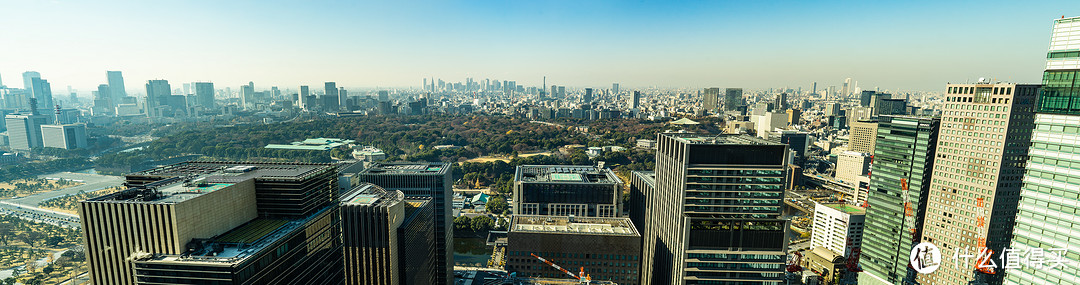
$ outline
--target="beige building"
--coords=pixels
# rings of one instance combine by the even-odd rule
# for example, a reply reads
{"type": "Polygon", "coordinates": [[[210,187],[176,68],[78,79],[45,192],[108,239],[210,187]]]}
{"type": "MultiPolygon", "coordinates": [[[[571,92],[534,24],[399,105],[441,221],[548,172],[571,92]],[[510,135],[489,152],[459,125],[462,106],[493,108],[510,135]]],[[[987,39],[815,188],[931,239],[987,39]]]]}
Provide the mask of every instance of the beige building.
{"type": "Polygon", "coordinates": [[[86,252],[92,282],[96,284],[135,284],[132,259],[148,256],[155,253],[168,254],[181,254],[187,250],[187,243],[193,239],[207,239],[226,232],[257,217],[254,180],[247,180],[236,183],[212,183],[178,179],[159,182],[80,202],[79,212],[82,222],[84,239],[88,241],[86,252]]]}
{"type": "Polygon", "coordinates": [[[855,121],[850,126],[849,144],[850,144],[849,150],[862,153],[874,153],[875,148],[878,125],[876,122],[870,121],[855,121]]]}
{"type": "Polygon", "coordinates": [[[870,172],[871,155],[868,153],[863,153],[851,151],[846,151],[837,155],[837,164],[835,171],[834,178],[851,187],[859,187],[859,176],[865,176],[870,172]]]}
{"type": "Polygon", "coordinates": [[[949,84],[938,137],[937,152],[931,182],[921,241],[933,243],[944,252],[941,267],[932,274],[919,274],[917,280],[922,284],[950,284],[963,285],[973,281],[999,284],[1002,274],[974,273],[974,258],[954,260],[953,254],[957,252],[975,255],[985,246],[1000,254],[1009,243],[1017,208],[1025,161],[1034,124],[1033,108],[1039,85],[997,84],[979,82],[975,84],[949,84]],[[961,267],[952,266],[955,262],[960,262],[961,267]]]}

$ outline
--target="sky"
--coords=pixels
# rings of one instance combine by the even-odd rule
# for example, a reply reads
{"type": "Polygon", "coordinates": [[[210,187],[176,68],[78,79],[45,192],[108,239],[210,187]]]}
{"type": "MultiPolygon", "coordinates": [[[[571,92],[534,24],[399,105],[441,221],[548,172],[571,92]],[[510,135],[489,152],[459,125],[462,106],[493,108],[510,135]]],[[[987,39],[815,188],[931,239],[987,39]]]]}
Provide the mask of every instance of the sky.
{"type": "Polygon", "coordinates": [[[423,78],[439,78],[451,82],[486,79],[513,80],[524,86],[540,86],[544,75],[548,85],[608,88],[617,81],[623,88],[676,87],[809,88],[813,81],[821,88],[841,85],[845,78],[854,78],[863,89],[941,91],[948,82],[971,82],[983,77],[1018,83],[1039,83],[1054,18],[1080,16],[1080,7],[1073,1],[508,1],[72,1],[0,0],[0,80],[9,87],[22,87],[21,72],[36,70],[59,91],[70,85],[84,94],[106,82],[106,70],[122,70],[129,93],[141,93],[147,79],[168,79],[175,89],[183,82],[212,81],[218,89],[254,82],[258,90],[275,86],[291,90],[300,85],[322,86],[322,82],[333,81],[347,88],[419,87],[423,78]]]}

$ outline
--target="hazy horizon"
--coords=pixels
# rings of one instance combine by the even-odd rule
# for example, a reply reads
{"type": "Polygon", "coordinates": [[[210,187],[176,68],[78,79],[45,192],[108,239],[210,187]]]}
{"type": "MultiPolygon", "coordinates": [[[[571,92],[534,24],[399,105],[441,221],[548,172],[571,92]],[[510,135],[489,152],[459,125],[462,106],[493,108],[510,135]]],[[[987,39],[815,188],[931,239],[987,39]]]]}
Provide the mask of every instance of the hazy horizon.
{"type": "Polygon", "coordinates": [[[816,80],[819,89],[839,85],[849,76],[865,89],[941,91],[947,82],[969,82],[981,77],[1020,83],[1040,83],[1052,19],[1080,15],[1067,1],[942,3],[923,1],[896,3],[846,3],[823,1],[786,3],[696,2],[524,2],[342,3],[185,2],[153,3],[115,1],[92,3],[57,1],[22,1],[5,3],[5,39],[11,41],[0,54],[0,80],[9,87],[22,87],[22,71],[37,71],[60,92],[70,85],[84,95],[106,81],[105,70],[122,70],[129,93],[141,93],[147,79],[166,79],[177,89],[185,82],[212,81],[218,89],[254,82],[257,88],[295,89],[302,84],[320,90],[323,82],[333,81],[346,88],[419,87],[424,77],[452,82],[490,79],[511,80],[525,86],[539,86],[546,75],[548,85],[607,88],[618,82],[623,88],[678,87],[808,88],[816,80]]]}

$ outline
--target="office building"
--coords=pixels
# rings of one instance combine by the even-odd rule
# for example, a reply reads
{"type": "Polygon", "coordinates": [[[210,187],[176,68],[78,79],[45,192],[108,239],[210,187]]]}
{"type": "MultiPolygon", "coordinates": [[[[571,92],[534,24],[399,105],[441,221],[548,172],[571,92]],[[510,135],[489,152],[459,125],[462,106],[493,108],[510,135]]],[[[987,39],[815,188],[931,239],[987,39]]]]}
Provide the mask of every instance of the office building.
{"type": "Polygon", "coordinates": [[[334,203],[336,170],[331,164],[304,164],[225,162],[185,162],[127,175],[125,183],[130,189],[82,201],[79,208],[91,281],[96,284],[208,284],[338,284],[344,274],[337,203],[334,203]]]}
{"type": "Polygon", "coordinates": [[[789,163],[801,167],[803,167],[807,159],[807,155],[811,146],[810,133],[790,130],[783,130],[779,132],[780,138],[780,142],[789,145],[788,149],[794,154],[794,159],[789,160],[789,163]]]}
{"type": "Polygon", "coordinates": [[[834,203],[824,204],[815,201],[811,240],[811,248],[824,248],[841,256],[852,258],[854,252],[861,250],[864,224],[865,220],[865,209],[863,208],[841,203],[834,203]]]}
{"type": "Polygon", "coordinates": [[[514,272],[520,277],[571,278],[565,273],[543,262],[538,257],[543,258],[575,274],[583,273],[597,281],[610,281],[624,285],[633,285],[640,284],[639,277],[641,258],[641,236],[628,218],[595,218],[556,216],[515,215],[507,233],[506,268],[507,272],[514,272]]]}
{"type": "Polygon", "coordinates": [[[846,78],[843,83],[842,86],[838,99],[843,99],[848,97],[851,93],[849,92],[853,89],[850,89],[854,86],[851,86],[852,80],[851,78],[846,78]]]}
{"type": "MultiPolygon", "coordinates": [[[[337,106],[343,106],[345,105],[339,95],[339,90],[336,86],[336,82],[324,82],[324,96],[331,97],[336,100],[337,106]]],[[[336,111],[336,107],[334,110],[336,111]]]]}
{"type": "Polygon", "coordinates": [[[644,229],[645,225],[645,210],[648,204],[647,200],[653,192],[655,188],[655,175],[653,171],[631,171],[628,202],[626,206],[630,218],[637,229],[644,229]]]}
{"type": "Polygon", "coordinates": [[[375,184],[387,190],[398,190],[403,192],[405,196],[432,197],[434,213],[433,218],[435,230],[435,238],[436,248],[433,253],[438,264],[436,266],[435,284],[448,284],[453,282],[453,246],[452,209],[450,205],[453,199],[451,166],[447,163],[411,163],[407,162],[387,163],[380,162],[372,165],[368,168],[358,173],[359,181],[375,184]]]}
{"type": "Polygon", "coordinates": [[[851,187],[858,187],[858,182],[860,177],[866,176],[870,173],[871,159],[871,155],[868,153],[863,153],[852,151],[846,151],[837,154],[837,165],[836,163],[834,178],[839,181],[851,187]]]}
{"type": "Polygon", "coordinates": [[[705,88],[703,94],[703,109],[705,113],[712,113],[716,112],[719,106],[719,88],[705,88]]]}
{"type": "Polygon", "coordinates": [[[370,284],[375,285],[408,284],[435,284],[436,266],[437,261],[432,253],[435,249],[435,238],[433,218],[434,208],[429,197],[405,197],[401,191],[388,191],[370,183],[365,183],[351,189],[340,197],[342,234],[346,285],[370,284]]]}
{"type": "Polygon", "coordinates": [[[905,282],[914,282],[915,271],[908,266],[911,248],[921,241],[923,220],[929,195],[931,173],[933,169],[939,123],[939,119],[901,116],[882,116],[879,123],[872,170],[862,254],[860,264],[865,271],[859,277],[860,284],[901,284],[905,282]]]}
{"type": "Polygon", "coordinates": [[[801,113],[802,113],[800,109],[789,109],[786,111],[788,119],[787,122],[787,126],[790,127],[798,126],[800,123],[801,117],[801,113]]]}
{"type": "Polygon", "coordinates": [[[513,199],[514,215],[539,215],[593,217],[617,217],[621,215],[621,180],[609,169],[592,166],[544,165],[525,165],[517,167],[514,180],[513,199]]]}
{"type": "Polygon", "coordinates": [[[199,106],[204,107],[202,108],[212,109],[216,107],[214,93],[215,92],[213,82],[196,82],[194,84],[196,100],[199,106]]]}
{"type": "Polygon", "coordinates": [[[107,83],[108,83],[110,92],[109,97],[113,100],[114,104],[118,104],[123,101],[124,98],[128,96],[126,92],[126,88],[121,71],[107,71],[107,83]]]}
{"type": "MultiPolygon", "coordinates": [[[[980,82],[976,84],[948,84],[937,147],[938,156],[935,161],[924,231],[921,241],[934,243],[945,252],[965,251],[976,252],[988,247],[995,252],[1001,252],[1010,242],[1020,194],[1021,180],[1034,122],[1033,109],[1039,85],[996,84],[980,82]]],[[[974,261],[954,260],[953,256],[945,256],[942,261],[949,264],[959,262],[963,267],[944,266],[931,274],[918,275],[919,283],[948,284],[967,284],[972,281],[1000,284],[1002,274],[973,273],[974,261]]]]}
{"type": "Polygon", "coordinates": [[[658,135],[658,150],[656,154],[655,188],[647,199],[642,262],[642,281],[646,284],[745,284],[778,283],[784,280],[784,267],[787,241],[785,235],[787,223],[782,217],[784,174],[788,146],[745,135],[710,135],[666,133],[658,135]]]}
{"type": "Polygon", "coordinates": [[[872,100],[876,92],[867,90],[868,91],[862,91],[859,98],[860,105],[858,106],[863,107],[871,107],[871,105],[873,101],[872,100]]]}
{"type": "Polygon", "coordinates": [[[641,96],[640,91],[633,91],[632,96],[630,103],[630,109],[633,110],[637,110],[641,107],[640,102],[641,96]]]}
{"type": "Polygon", "coordinates": [[[874,153],[877,141],[878,129],[878,123],[875,121],[857,121],[850,124],[849,143],[849,150],[862,153],[874,153]]]}
{"type": "Polygon", "coordinates": [[[725,111],[735,111],[742,107],[746,105],[743,99],[743,92],[742,88],[726,88],[725,91],[725,102],[724,100],[725,111]]]}
{"type": "Polygon", "coordinates": [[[620,91],[619,86],[620,88],[619,83],[613,83],[612,86],[612,93],[615,94],[619,94],[620,91]]]}
{"type": "Polygon", "coordinates": [[[245,110],[251,109],[255,107],[255,90],[253,82],[249,81],[249,84],[241,86],[240,99],[240,107],[245,110]]]}
{"type": "Polygon", "coordinates": [[[32,93],[33,91],[33,85],[32,81],[35,77],[40,79],[41,77],[40,73],[35,71],[27,71],[22,74],[23,78],[23,89],[24,89],[32,93]]]}
{"type": "Polygon", "coordinates": [[[171,95],[171,87],[167,80],[149,80],[146,85],[146,96],[145,113],[150,117],[157,117],[164,116],[169,105],[169,98],[171,95]]]}
{"type": "Polygon", "coordinates": [[[79,124],[49,125],[40,125],[43,142],[43,147],[48,147],[64,149],[88,148],[85,124],[77,123],[79,124]]]}
{"type": "Polygon", "coordinates": [[[37,115],[35,112],[30,114],[14,114],[5,116],[5,120],[8,132],[9,146],[14,150],[19,150],[28,151],[34,148],[43,147],[43,140],[41,132],[41,126],[49,123],[49,117],[44,115],[37,115]]]}
{"type": "Polygon", "coordinates": [[[50,110],[55,106],[55,102],[53,100],[50,83],[46,80],[39,77],[30,77],[31,90],[31,97],[37,100],[39,110],[50,110]]]}
{"type": "Polygon", "coordinates": [[[1048,260],[1061,260],[1068,266],[1048,268],[1053,263],[1038,267],[1031,265],[1005,270],[1005,284],[1080,284],[1080,256],[1076,255],[1077,236],[1080,226],[1076,221],[1080,220],[1080,198],[1080,173],[1074,170],[1076,165],[1080,165],[1080,158],[1076,154],[1080,148],[1080,99],[1077,95],[1080,85],[1076,80],[1080,74],[1080,38],[1074,35],[1080,32],[1080,17],[1056,19],[1052,31],[1049,50],[1040,93],[1035,108],[1035,129],[1031,137],[1031,144],[1020,194],[1020,199],[1010,248],[1023,252],[1028,250],[1043,249],[1048,260]],[[1068,253],[1050,250],[1068,248],[1068,253]]]}
{"type": "Polygon", "coordinates": [[[585,88],[585,93],[582,98],[583,103],[590,103],[594,100],[593,93],[593,88],[585,88]]]}

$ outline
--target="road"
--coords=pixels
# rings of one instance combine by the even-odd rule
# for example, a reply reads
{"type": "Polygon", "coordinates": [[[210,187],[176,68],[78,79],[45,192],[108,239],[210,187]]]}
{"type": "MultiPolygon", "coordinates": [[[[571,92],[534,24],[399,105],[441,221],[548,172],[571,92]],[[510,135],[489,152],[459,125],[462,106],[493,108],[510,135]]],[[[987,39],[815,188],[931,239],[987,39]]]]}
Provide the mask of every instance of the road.
{"type": "Polygon", "coordinates": [[[61,178],[83,182],[82,185],[37,194],[19,198],[0,200],[0,215],[12,215],[19,218],[61,226],[75,228],[80,227],[79,216],[46,209],[38,208],[39,203],[49,199],[75,194],[81,191],[90,192],[121,185],[123,181],[122,177],[70,172],[60,172],[38,176],[38,178],[57,179],[61,178]]]}

